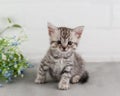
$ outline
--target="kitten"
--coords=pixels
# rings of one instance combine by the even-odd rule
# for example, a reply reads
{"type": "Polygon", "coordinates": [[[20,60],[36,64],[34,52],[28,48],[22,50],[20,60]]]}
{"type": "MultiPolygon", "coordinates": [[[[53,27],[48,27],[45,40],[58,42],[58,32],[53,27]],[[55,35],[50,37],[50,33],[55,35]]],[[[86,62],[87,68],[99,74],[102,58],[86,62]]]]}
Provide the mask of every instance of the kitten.
{"type": "Polygon", "coordinates": [[[64,90],[69,89],[70,85],[70,82],[74,84],[79,82],[84,83],[88,80],[88,73],[85,69],[83,60],[82,59],[75,51],[78,45],[79,41],[80,38],[84,27],[82,26],[77,27],[73,29],[65,27],[57,27],[49,23],[48,24],[48,30],[50,38],[50,47],[47,53],[43,59],[42,60],[40,65],[39,70],[37,74],[37,79],[36,77],[35,83],[41,84],[39,83],[45,83],[46,79],[46,72],[49,72],[50,74],[54,79],[59,81],[58,88],[62,90],[64,90]]]}

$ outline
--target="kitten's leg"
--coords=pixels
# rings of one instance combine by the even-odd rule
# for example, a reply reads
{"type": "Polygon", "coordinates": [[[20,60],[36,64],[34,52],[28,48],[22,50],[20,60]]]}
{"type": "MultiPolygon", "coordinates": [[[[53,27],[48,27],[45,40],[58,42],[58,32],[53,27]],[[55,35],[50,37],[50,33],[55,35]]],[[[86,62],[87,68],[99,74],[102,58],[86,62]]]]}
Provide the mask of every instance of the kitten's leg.
{"type": "Polygon", "coordinates": [[[70,83],[71,74],[67,73],[64,73],[62,76],[60,81],[58,85],[58,89],[65,90],[69,89],[70,86],[69,81],[70,83]]]}
{"type": "Polygon", "coordinates": [[[79,82],[84,83],[88,80],[89,76],[88,72],[85,70],[85,66],[84,61],[79,54],[75,53],[75,61],[78,62],[74,64],[74,69],[75,67],[74,71],[75,69],[74,74],[75,74],[71,79],[71,83],[73,83],[74,84],[79,82]]]}
{"type": "Polygon", "coordinates": [[[63,73],[62,73],[60,81],[59,80],[58,88],[62,90],[66,90],[69,89],[70,85],[71,73],[72,66],[71,68],[71,66],[67,66],[63,71],[63,73]]]}
{"type": "Polygon", "coordinates": [[[47,65],[41,63],[41,64],[38,71],[37,76],[35,80],[35,83],[40,84],[45,83],[46,77],[46,73],[49,68],[47,65]]]}

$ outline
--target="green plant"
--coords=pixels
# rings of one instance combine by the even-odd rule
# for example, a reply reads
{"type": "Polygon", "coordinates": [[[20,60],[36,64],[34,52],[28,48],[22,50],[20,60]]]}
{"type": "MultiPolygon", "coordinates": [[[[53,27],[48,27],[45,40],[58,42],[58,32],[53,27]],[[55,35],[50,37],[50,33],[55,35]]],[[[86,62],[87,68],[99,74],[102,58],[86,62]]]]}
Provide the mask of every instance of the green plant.
{"type": "Polygon", "coordinates": [[[11,19],[8,18],[9,25],[1,31],[0,32],[0,79],[2,79],[2,78],[6,80],[8,82],[12,81],[13,78],[15,78],[19,76],[23,77],[24,75],[24,73],[25,69],[29,67],[30,66],[28,62],[24,56],[23,55],[19,48],[19,46],[26,38],[26,36],[23,31],[22,27],[18,24],[13,23],[11,19]],[[12,27],[12,30],[16,30],[13,28],[19,28],[20,30],[20,34],[19,36],[7,37],[2,36],[4,32],[5,33],[8,29],[11,29],[12,27]]]}

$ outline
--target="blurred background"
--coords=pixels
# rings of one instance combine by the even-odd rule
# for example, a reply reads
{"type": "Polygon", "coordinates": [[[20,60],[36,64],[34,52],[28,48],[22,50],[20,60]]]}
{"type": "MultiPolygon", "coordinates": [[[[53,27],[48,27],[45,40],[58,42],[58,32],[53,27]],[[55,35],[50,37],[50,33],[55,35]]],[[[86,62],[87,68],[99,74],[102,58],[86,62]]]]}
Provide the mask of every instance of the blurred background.
{"type": "MultiPolygon", "coordinates": [[[[25,31],[28,36],[28,41],[22,44],[21,48],[25,55],[31,60],[35,61],[39,61],[41,57],[45,54],[49,46],[49,40],[47,28],[47,22],[51,22],[53,24],[57,26],[64,26],[73,28],[77,26],[84,25],[85,27],[79,46],[77,50],[83,57],[87,62],[95,62],[116,61],[120,61],[120,0],[0,0],[0,28],[4,27],[6,25],[4,21],[7,17],[11,18],[16,22],[24,27],[25,31]]],[[[14,35],[14,31],[10,33],[14,35]]]]}

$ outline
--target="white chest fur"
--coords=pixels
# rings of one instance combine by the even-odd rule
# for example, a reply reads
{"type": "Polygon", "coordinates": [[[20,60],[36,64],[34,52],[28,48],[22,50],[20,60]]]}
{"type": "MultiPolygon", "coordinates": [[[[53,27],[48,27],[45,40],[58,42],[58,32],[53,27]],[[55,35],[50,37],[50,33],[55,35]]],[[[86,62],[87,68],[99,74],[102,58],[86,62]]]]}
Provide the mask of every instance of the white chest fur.
{"type": "Polygon", "coordinates": [[[55,71],[53,72],[61,73],[61,72],[65,66],[66,65],[63,59],[58,59],[60,60],[56,60],[53,70],[55,71]]]}
{"type": "Polygon", "coordinates": [[[58,78],[60,78],[61,73],[66,65],[65,60],[63,59],[59,59],[55,60],[55,65],[54,63],[51,67],[53,73],[51,74],[54,76],[58,78]]]}

